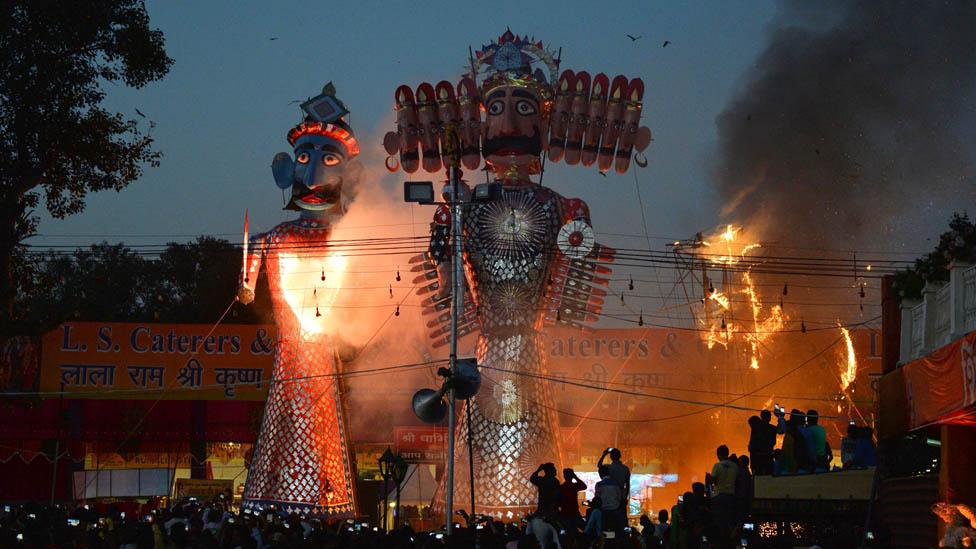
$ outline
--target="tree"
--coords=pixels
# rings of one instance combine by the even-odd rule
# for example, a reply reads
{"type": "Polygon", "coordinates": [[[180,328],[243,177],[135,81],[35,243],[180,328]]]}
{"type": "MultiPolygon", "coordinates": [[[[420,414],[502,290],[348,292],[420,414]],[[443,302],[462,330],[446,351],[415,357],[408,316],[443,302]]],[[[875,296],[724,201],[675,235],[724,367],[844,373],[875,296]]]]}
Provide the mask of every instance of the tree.
{"type": "MultiPolygon", "coordinates": [[[[31,333],[44,333],[69,320],[124,322],[215,323],[236,297],[241,265],[241,249],[226,240],[200,236],[195,242],[168,244],[158,258],[144,257],[137,251],[120,244],[101,243],[72,252],[18,253],[15,270],[29,272],[18,289],[15,307],[19,314],[19,327],[31,333]]],[[[271,323],[272,309],[266,279],[262,275],[254,304],[247,306],[235,305],[224,319],[225,323],[271,323]]]]}
{"type": "MultiPolygon", "coordinates": [[[[165,322],[204,323],[214,323],[236,297],[241,269],[242,255],[241,249],[226,240],[203,236],[190,243],[169,243],[166,249],[154,263],[156,284],[158,291],[156,312],[159,320],[165,322]]],[[[270,321],[270,303],[266,297],[253,307],[235,307],[226,319],[228,321],[249,323],[270,321]]]]}
{"type": "Polygon", "coordinates": [[[954,213],[949,222],[949,230],[940,235],[939,242],[933,251],[917,259],[913,266],[895,273],[894,282],[895,288],[903,297],[920,298],[926,282],[944,282],[949,280],[949,265],[954,261],[969,263],[976,263],[976,226],[966,213],[954,213]]]}
{"type": "Polygon", "coordinates": [[[152,149],[153,139],[141,130],[136,121],[102,108],[105,82],[139,88],[166,75],[172,63],[165,51],[162,32],[150,28],[144,4],[138,0],[92,0],[81,3],[53,0],[9,0],[0,11],[0,130],[0,335],[14,333],[16,319],[13,305],[19,281],[15,276],[15,253],[23,240],[35,232],[37,220],[33,214],[43,194],[47,210],[57,219],[83,211],[87,193],[110,189],[121,190],[140,176],[143,165],[157,166],[161,154],[152,149]]]}
{"type": "Polygon", "coordinates": [[[35,264],[31,280],[21,285],[16,302],[20,325],[33,331],[43,332],[66,320],[133,321],[152,320],[151,308],[155,299],[153,264],[122,244],[101,243],[77,250],[72,255],[53,253],[35,264]]]}

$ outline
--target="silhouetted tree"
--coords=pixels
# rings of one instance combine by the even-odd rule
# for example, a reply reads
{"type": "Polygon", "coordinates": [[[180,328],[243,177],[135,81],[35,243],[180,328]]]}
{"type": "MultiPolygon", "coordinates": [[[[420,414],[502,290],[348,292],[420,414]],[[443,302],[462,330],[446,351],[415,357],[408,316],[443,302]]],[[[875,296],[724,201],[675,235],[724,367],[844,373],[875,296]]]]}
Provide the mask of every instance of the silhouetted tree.
{"type": "MultiPolygon", "coordinates": [[[[17,269],[31,272],[18,289],[16,308],[24,332],[43,333],[68,320],[129,322],[214,323],[233,301],[236,295],[241,263],[241,249],[225,240],[201,236],[196,242],[170,243],[158,258],[146,257],[122,244],[98,244],[69,253],[54,252],[43,255],[18,253],[17,269]]],[[[271,322],[271,305],[265,279],[261,277],[256,301],[250,306],[235,305],[225,318],[224,322],[245,323],[271,322]]]]}
{"type": "Polygon", "coordinates": [[[16,319],[13,304],[19,280],[13,276],[31,265],[26,259],[15,268],[14,254],[22,240],[34,232],[37,222],[33,212],[43,195],[48,212],[58,219],[84,210],[87,193],[108,189],[121,190],[140,176],[143,165],[157,166],[160,154],[152,149],[152,138],[138,127],[137,121],[103,109],[104,83],[118,83],[137,88],[164,77],[173,62],[165,52],[162,32],[150,28],[144,4],[138,0],[93,0],[80,3],[61,0],[9,0],[0,7],[0,194],[0,335],[13,333],[16,319]]]}
{"type": "Polygon", "coordinates": [[[913,266],[895,274],[895,287],[904,297],[919,298],[926,282],[943,282],[949,279],[948,266],[954,261],[969,263],[976,263],[976,226],[966,213],[954,213],[949,222],[949,230],[941,234],[936,249],[916,260],[913,266]]]}

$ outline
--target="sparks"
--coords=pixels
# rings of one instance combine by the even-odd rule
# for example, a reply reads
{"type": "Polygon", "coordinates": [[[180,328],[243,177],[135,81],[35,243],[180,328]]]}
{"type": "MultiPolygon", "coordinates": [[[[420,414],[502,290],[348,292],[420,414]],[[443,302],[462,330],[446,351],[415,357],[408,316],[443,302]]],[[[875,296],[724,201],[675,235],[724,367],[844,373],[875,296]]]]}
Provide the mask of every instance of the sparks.
{"type": "Polygon", "coordinates": [[[841,372],[840,379],[840,383],[842,391],[846,391],[856,378],[858,369],[856,357],[852,340],[849,330],[838,322],[838,326],[842,333],[846,344],[846,368],[841,372]]]}

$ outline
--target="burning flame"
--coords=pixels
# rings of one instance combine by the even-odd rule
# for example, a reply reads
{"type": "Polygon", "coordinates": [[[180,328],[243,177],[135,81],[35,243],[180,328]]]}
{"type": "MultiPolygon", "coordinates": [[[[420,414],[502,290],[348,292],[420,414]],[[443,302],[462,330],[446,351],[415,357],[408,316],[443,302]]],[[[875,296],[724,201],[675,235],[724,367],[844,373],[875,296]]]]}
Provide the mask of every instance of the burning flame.
{"type": "Polygon", "coordinates": [[[838,322],[838,326],[842,333],[846,344],[846,368],[841,372],[840,379],[840,384],[842,391],[846,391],[855,380],[857,375],[858,368],[857,361],[851,336],[849,330],[838,322]]]}
{"type": "MultiPolygon", "coordinates": [[[[724,246],[725,250],[725,254],[710,258],[711,262],[722,265],[731,265],[737,263],[743,258],[752,250],[762,246],[758,243],[751,243],[743,245],[738,251],[735,251],[736,239],[737,235],[742,231],[743,228],[728,224],[723,232],[717,235],[718,240],[720,245],[724,246]]],[[[702,245],[708,247],[713,246],[709,241],[703,240],[702,245]]]]}
{"type": "MultiPolygon", "coordinates": [[[[727,349],[730,342],[738,335],[750,346],[750,368],[755,369],[759,368],[763,344],[775,333],[784,330],[787,318],[780,306],[775,305],[764,311],[764,306],[752,280],[751,274],[747,269],[742,278],[745,288],[740,291],[747,299],[751,315],[751,326],[746,328],[732,321],[732,301],[729,296],[715,288],[710,288],[704,301],[709,320],[701,320],[701,324],[708,326],[708,330],[704,338],[709,349],[718,344],[727,349]]],[[[743,229],[730,224],[713,239],[725,248],[725,254],[709,258],[710,263],[727,266],[737,263],[752,250],[762,246],[757,243],[738,245],[737,238],[743,229]]],[[[712,246],[707,240],[701,240],[702,246],[712,246]]]]}
{"type": "Polygon", "coordinates": [[[778,304],[771,307],[769,315],[764,319],[760,319],[763,305],[754,286],[749,271],[742,276],[747,288],[741,291],[748,296],[752,313],[753,323],[753,331],[745,336],[751,347],[751,359],[750,368],[759,369],[759,359],[761,355],[761,345],[768,340],[772,333],[781,331],[785,325],[785,317],[781,308],[778,304]]]}
{"type": "Polygon", "coordinates": [[[284,298],[290,309],[298,320],[302,339],[312,339],[325,332],[332,315],[329,313],[342,285],[347,264],[347,258],[339,255],[301,254],[281,252],[279,256],[279,267],[284,298]]]}

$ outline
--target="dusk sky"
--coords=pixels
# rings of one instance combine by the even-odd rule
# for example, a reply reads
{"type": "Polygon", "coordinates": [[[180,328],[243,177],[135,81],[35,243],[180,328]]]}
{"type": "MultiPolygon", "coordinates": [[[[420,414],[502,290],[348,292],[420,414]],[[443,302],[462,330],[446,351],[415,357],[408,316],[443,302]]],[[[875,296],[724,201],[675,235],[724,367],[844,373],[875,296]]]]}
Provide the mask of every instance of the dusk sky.
{"type": "MultiPolygon", "coordinates": [[[[602,177],[592,168],[549,164],[544,183],[567,196],[580,196],[590,204],[596,234],[643,234],[635,186],[635,173],[645,207],[647,230],[654,248],[662,250],[666,239],[683,238],[741,218],[720,215],[724,200],[715,190],[714,168],[719,151],[716,119],[746,87],[748,75],[774,30],[797,15],[770,1],[670,2],[610,2],[606,7],[583,1],[458,3],[430,2],[273,3],[147,2],[152,25],[163,31],[174,68],[164,79],[137,91],[109,85],[107,105],[135,118],[136,107],[155,123],[156,148],[164,154],[160,168],[147,168],[142,178],[120,193],[104,192],[89,197],[86,212],[61,221],[44,217],[33,244],[85,244],[105,239],[133,244],[185,240],[204,233],[238,240],[244,209],[249,207],[252,227],[259,231],[289,217],[271,177],[270,163],[275,152],[289,150],[284,134],[301,116],[296,101],[312,96],[330,79],[352,113],[350,120],[364,148],[363,160],[374,168],[364,200],[385,192],[387,200],[398,201],[404,173],[388,176],[382,168],[381,135],[393,127],[392,94],[397,85],[460,78],[470,46],[477,49],[510,28],[516,33],[533,35],[551,49],[562,47],[563,68],[643,78],[646,84],[644,121],[654,132],[647,168],[602,177]]],[[[868,240],[875,249],[924,252],[942,230],[953,208],[964,208],[952,188],[938,196],[926,196],[916,214],[901,213],[885,221],[886,234],[868,240]]],[[[821,13],[802,9],[803,25],[831,20],[830,3],[821,13]]],[[[646,240],[604,235],[603,241],[620,246],[646,246],[646,240]]],[[[408,213],[421,231],[428,215],[415,209],[408,213]]],[[[965,197],[972,198],[973,189],[958,184],[965,197]]]]}
{"type": "MultiPolygon", "coordinates": [[[[165,242],[166,238],[133,237],[128,235],[166,235],[179,241],[198,234],[239,235],[244,208],[249,208],[253,228],[266,228],[291,215],[281,211],[281,194],[273,183],[269,166],[274,153],[288,149],[285,132],[299,120],[300,112],[293,100],[314,96],[329,79],[352,112],[351,122],[362,143],[365,161],[382,162],[381,135],[392,128],[392,96],[396,85],[459,79],[470,46],[477,49],[510,28],[516,33],[533,35],[551,49],[561,47],[564,68],[643,78],[646,84],[644,122],[655,132],[648,167],[637,171],[651,236],[684,237],[717,224],[717,205],[710,190],[707,162],[715,143],[715,118],[737,88],[741,76],[764,44],[764,29],[776,11],[773,2],[706,2],[691,6],[662,2],[615,2],[601,8],[590,2],[492,2],[475,4],[440,2],[261,3],[147,2],[152,25],[164,31],[167,51],[176,62],[167,77],[140,90],[108,86],[108,105],[134,118],[136,107],[157,124],[152,133],[163,156],[161,167],[147,170],[142,178],[120,193],[106,192],[90,196],[85,213],[63,220],[44,219],[38,231],[44,235],[79,235],[70,238],[34,237],[34,244],[83,244],[104,239],[130,243],[165,242]]],[[[595,169],[550,164],[544,182],[566,195],[583,197],[591,206],[596,231],[641,234],[633,174],[600,176],[595,169]]],[[[398,182],[406,178],[402,173],[386,179],[387,190],[399,195],[398,182]]]]}

